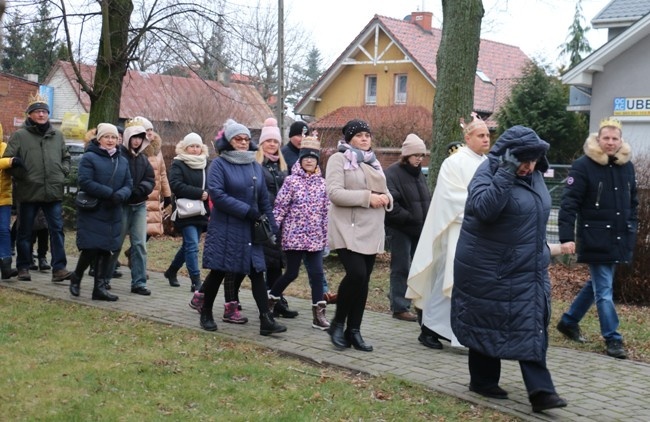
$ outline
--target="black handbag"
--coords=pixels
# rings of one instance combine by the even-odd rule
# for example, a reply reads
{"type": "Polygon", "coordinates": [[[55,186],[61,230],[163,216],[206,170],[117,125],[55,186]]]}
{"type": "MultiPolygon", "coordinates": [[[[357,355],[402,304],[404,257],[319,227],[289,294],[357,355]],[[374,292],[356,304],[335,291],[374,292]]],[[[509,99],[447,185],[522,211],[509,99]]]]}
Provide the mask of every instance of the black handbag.
{"type": "MultiPolygon", "coordinates": [[[[99,199],[82,190],[78,190],[75,199],[75,206],[80,210],[89,211],[96,210],[99,206],[99,199]]],[[[116,172],[119,161],[116,161],[113,172],[109,181],[108,185],[112,185],[113,178],[116,172]]]]}
{"type": "MultiPolygon", "coordinates": [[[[252,235],[252,244],[264,244],[269,243],[275,244],[275,236],[273,233],[270,222],[266,215],[262,214],[253,224],[252,235]]],[[[258,199],[256,183],[257,178],[253,176],[254,199],[255,203],[255,208],[259,210],[258,203],[258,199]]]]}
{"type": "Polygon", "coordinates": [[[272,240],[274,236],[272,231],[270,222],[266,216],[267,215],[262,215],[259,219],[254,222],[253,229],[253,237],[252,242],[255,244],[263,244],[268,242],[272,240]]]}
{"type": "Polygon", "coordinates": [[[91,196],[91,195],[84,191],[78,191],[75,200],[75,204],[78,209],[83,210],[94,210],[98,208],[99,204],[99,199],[95,197],[91,196]]]}

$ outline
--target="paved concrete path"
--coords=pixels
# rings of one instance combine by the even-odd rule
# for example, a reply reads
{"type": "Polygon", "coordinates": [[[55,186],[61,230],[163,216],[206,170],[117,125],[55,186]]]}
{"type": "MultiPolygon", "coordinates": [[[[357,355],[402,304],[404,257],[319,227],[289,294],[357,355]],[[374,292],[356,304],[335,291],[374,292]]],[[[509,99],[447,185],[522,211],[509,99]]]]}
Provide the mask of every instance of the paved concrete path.
{"type": "MultiPolygon", "coordinates": [[[[445,346],[442,351],[428,349],[417,342],[419,328],[416,323],[399,321],[386,314],[366,311],[362,328],[364,339],[374,346],[374,352],[368,353],[352,350],[338,351],[334,349],[327,333],[311,328],[311,307],[309,301],[295,298],[289,298],[291,306],[300,312],[299,318],[279,320],[288,327],[287,333],[266,337],[260,336],[255,303],[249,290],[243,290],[241,297],[244,314],[251,319],[246,325],[227,324],[220,321],[223,297],[221,291],[215,303],[215,318],[219,328],[216,334],[248,340],[260,345],[305,359],[338,366],[375,375],[393,375],[467,401],[490,407],[525,420],[618,421],[650,421],[650,364],[618,360],[602,355],[552,347],[548,355],[548,362],[558,393],[570,403],[568,407],[537,414],[531,411],[517,362],[504,361],[500,385],[509,392],[510,400],[487,399],[468,391],[467,352],[445,346]]],[[[110,303],[91,300],[92,280],[86,275],[81,286],[81,297],[75,298],[69,294],[68,283],[51,283],[51,272],[32,271],[32,282],[2,281],[1,286],[95,307],[126,312],[163,323],[202,331],[199,326],[199,314],[187,305],[191,297],[189,279],[180,277],[182,287],[172,289],[160,273],[150,272],[149,288],[154,292],[148,297],[131,294],[127,277],[113,280],[113,293],[119,296],[119,301],[110,303]]],[[[73,257],[68,264],[72,269],[76,261],[73,257]]],[[[333,316],[333,305],[328,313],[333,316]]]]}

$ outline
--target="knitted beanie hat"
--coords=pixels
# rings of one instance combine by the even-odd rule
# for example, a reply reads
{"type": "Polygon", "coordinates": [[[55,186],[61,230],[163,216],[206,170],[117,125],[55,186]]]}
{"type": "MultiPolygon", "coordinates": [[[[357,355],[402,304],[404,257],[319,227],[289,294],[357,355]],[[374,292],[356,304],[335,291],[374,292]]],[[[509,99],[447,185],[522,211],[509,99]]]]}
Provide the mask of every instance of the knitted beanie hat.
{"type": "Polygon", "coordinates": [[[97,130],[96,139],[98,140],[107,135],[113,135],[118,138],[119,134],[117,128],[115,125],[108,123],[101,123],[97,126],[97,130]]]}
{"type": "Polygon", "coordinates": [[[426,154],[426,146],[424,142],[420,137],[415,134],[411,133],[406,138],[402,145],[401,152],[401,156],[406,157],[413,155],[420,154],[426,154]]]}
{"type": "Polygon", "coordinates": [[[279,127],[277,125],[277,120],[273,118],[267,118],[264,123],[264,125],[261,130],[261,134],[259,140],[259,145],[261,145],[266,141],[272,139],[276,140],[280,143],[282,139],[279,127]]]}

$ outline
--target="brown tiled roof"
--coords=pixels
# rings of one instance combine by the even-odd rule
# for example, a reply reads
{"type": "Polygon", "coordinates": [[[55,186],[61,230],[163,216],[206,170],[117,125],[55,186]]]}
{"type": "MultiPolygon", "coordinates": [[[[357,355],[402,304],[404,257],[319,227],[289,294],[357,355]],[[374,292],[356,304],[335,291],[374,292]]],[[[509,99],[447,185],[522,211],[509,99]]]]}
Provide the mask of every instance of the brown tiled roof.
{"type": "MultiPolygon", "coordinates": [[[[485,74],[489,78],[489,82],[484,82],[476,75],[475,80],[475,89],[474,110],[483,114],[490,114],[495,112],[502,106],[508,95],[512,86],[511,80],[522,76],[524,67],[530,60],[520,48],[515,46],[488,40],[481,39],[477,69],[485,74]]],[[[377,25],[392,38],[397,45],[401,48],[414,64],[434,86],[437,82],[437,74],[436,59],[442,35],[442,30],[434,27],[430,32],[424,30],[415,23],[399,19],[376,15],[351,43],[353,45],[360,41],[363,34],[367,34],[372,26],[377,25]]],[[[297,104],[296,109],[303,105],[311,98],[315,96],[315,91],[324,89],[324,85],[332,72],[337,72],[346,56],[347,48],[297,104]]]]}
{"type": "MultiPolygon", "coordinates": [[[[474,110],[483,113],[491,113],[498,110],[507,96],[499,98],[497,94],[505,91],[499,86],[505,82],[508,87],[512,86],[503,80],[521,77],[525,66],[530,60],[519,47],[488,40],[482,38],[480,42],[477,70],[482,72],[489,78],[490,82],[484,82],[476,75],[475,80],[475,89],[474,110]]],[[[416,24],[403,20],[380,16],[375,16],[379,23],[385,31],[401,46],[411,59],[433,81],[437,80],[436,58],[441,40],[442,30],[434,27],[430,33],[425,31],[416,24]]]]}
{"type": "MultiPolygon", "coordinates": [[[[249,84],[231,83],[227,87],[216,81],[203,80],[199,78],[171,76],[128,70],[124,78],[120,108],[120,118],[128,119],[142,114],[155,122],[187,122],[189,109],[193,107],[209,108],[220,123],[225,121],[224,116],[232,118],[252,129],[258,129],[262,127],[264,120],[273,114],[254,86],[249,84]]],[[[55,66],[60,66],[73,87],[74,91],[79,93],[80,102],[86,111],[90,111],[90,98],[86,93],[82,92],[70,62],[59,61],[55,66]]],[[[81,64],[80,69],[83,78],[92,86],[96,66],[81,64]]]]}

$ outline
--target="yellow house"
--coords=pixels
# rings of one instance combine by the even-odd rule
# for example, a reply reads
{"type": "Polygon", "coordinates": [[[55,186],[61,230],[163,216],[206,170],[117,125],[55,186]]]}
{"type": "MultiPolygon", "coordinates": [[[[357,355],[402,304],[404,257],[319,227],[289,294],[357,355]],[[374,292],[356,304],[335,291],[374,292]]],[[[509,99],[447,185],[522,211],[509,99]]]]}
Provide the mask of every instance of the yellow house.
{"type": "MultiPolygon", "coordinates": [[[[295,112],[306,120],[315,120],[312,126],[318,129],[326,143],[330,146],[332,137],[340,137],[340,130],[349,119],[356,118],[367,120],[375,132],[380,133],[383,139],[376,139],[380,145],[389,145],[395,140],[402,141],[409,132],[416,132],[424,139],[430,139],[432,127],[432,110],[437,81],[436,58],[442,34],[440,29],[432,28],[432,12],[414,12],[403,20],[375,15],[362,31],[296,105],[295,112]]],[[[522,76],[523,67],[530,61],[519,47],[482,39],[480,45],[475,87],[474,110],[488,122],[488,126],[495,127],[495,122],[489,119],[506,100],[515,81],[522,76]]]]}

